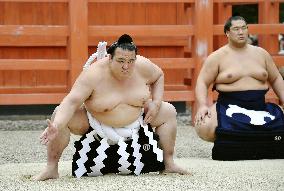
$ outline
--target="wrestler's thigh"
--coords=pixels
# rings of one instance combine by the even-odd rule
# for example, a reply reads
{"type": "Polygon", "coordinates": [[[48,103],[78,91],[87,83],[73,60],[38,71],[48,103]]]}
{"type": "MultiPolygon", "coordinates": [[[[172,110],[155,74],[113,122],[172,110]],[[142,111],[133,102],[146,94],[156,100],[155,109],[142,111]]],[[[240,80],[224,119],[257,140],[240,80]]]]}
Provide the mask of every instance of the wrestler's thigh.
{"type": "Polygon", "coordinates": [[[215,131],[218,124],[217,120],[216,103],[209,108],[211,115],[209,118],[208,115],[206,115],[202,122],[198,125],[195,126],[196,131],[200,138],[201,138],[208,141],[214,141],[215,137],[215,131]]]}
{"type": "Polygon", "coordinates": [[[70,129],[71,133],[78,135],[82,135],[86,133],[88,131],[89,125],[87,114],[84,105],[81,106],[81,107],[77,109],[71,119],[68,124],[68,128],[70,129]]]}
{"type": "Polygon", "coordinates": [[[167,122],[171,121],[175,123],[176,123],[176,117],[177,113],[175,107],[171,104],[167,102],[162,102],[160,107],[159,111],[156,116],[152,121],[150,124],[154,127],[158,127],[167,122]]]}

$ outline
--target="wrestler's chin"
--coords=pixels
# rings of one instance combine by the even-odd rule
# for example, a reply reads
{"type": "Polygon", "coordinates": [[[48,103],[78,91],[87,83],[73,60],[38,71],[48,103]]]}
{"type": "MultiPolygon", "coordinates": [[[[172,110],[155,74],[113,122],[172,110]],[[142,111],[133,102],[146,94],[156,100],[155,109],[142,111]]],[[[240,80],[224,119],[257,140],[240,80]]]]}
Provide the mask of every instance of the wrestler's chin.
{"type": "Polygon", "coordinates": [[[238,40],[238,44],[242,44],[243,45],[247,44],[247,41],[249,41],[245,38],[239,38],[238,40]]]}
{"type": "Polygon", "coordinates": [[[247,42],[247,40],[243,39],[245,40],[242,39],[240,39],[236,41],[235,46],[239,48],[242,48],[246,46],[247,42]]]}
{"type": "Polygon", "coordinates": [[[120,77],[119,75],[120,80],[121,78],[122,80],[127,79],[131,77],[131,73],[129,72],[121,72],[120,77]]]}

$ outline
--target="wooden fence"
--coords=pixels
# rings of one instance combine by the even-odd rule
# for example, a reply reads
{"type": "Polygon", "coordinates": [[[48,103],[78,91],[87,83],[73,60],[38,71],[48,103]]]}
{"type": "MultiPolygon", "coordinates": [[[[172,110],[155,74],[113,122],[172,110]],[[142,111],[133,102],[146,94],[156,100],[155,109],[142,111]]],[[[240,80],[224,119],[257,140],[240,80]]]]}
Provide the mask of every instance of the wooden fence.
{"type": "MultiPolygon", "coordinates": [[[[278,66],[284,66],[284,57],[278,55],[278,34],[284,33],[284,25],[279,23],[279,3],[284,2],[284,0],[0,0],[0,105],[35,104],[58,104],[69,91],[74,81],[80,72],[88,56],[94,52],[99,41],[106,41],[110,44],[121,35],[126,33],[131,35],[138,46],[140,54],[149,58],[165,71],[165,100],[172,101],[185,101],[189,103],[194,103],[194,85],[204,59],[213,51],[226,43],[226,39],[223,33],[223,23],[232,13],[232,6],[239,4],[258,4],[259,11],[259,24],[249,24],[250,33],[258,35],[259,45],[269,51],[278,66]]],[[[276,101],[275,96],[271,90],[267,98],[276,101]]],[[[211,91],[209,101],[213,100],[215,96],[211,91]]]]}

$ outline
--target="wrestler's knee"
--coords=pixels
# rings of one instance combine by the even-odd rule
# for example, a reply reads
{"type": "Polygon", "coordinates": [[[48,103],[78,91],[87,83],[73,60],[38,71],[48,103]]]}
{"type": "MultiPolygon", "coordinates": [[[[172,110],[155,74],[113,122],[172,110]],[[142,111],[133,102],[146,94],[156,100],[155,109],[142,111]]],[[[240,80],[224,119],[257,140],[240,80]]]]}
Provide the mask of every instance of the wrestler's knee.
{"type": "Polygon", "coordinates": [[[176,129],[177,124],[177,120],[176,119],[177,113],[175,107],[171,104],[167,102],[162,102],[162,109],[164,109],[164,111],[162,117],[165,123],[166,123],[171,126],[171,127],[176,129]]]}
{"type": "Polygon", "coordinates": [[[88,119],[85,108],[83,107],[81,107],[77,109],[71,119],[68,123],[68,127],[72,133],[78,135],[82,135],[87,132],[88,128],[89,128],[89,124],[88,119]]]}
{"type": "Polygon", "coordinates": [[[151,123],[152,126],[154,127],[158,127],[164,125],[162,124],[167,124],[169,126],[175,127],[176,125],[176,117],[177,113],[175,107],[171,104],[167,102],[162,102],[162,103],[158,112],[156,116],[152,122],[151,123]]]}
{"type": "Polygon", "coordinates": [[[164,117],[167,118],[167,117],[176,118],[177,114],[175,107],[171,104],[167,102],[162,102],[160,110],[164,110],[162,112],[164,113],[164,117]]]}
{"type": "Polygon", "coordinates": [[[195,130],[198,136],[202,139],[206,141],[213,142],[215,139],[215,127],[211,126],[213,125],[207,122],[209,121],[203,121],[203,123],[196,125],[195,126],[195,130]]]}

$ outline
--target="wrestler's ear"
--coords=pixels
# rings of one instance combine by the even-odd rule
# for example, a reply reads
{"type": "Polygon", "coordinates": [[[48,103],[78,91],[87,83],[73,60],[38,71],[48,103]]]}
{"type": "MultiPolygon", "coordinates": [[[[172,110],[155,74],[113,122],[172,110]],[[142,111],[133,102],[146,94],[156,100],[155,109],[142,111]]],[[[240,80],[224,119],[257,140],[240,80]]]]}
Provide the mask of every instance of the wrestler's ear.
{"type": "Polygon", "coordinates": [[[226,36],[229,37],[229,31],[226,31],[226,36]]]}

